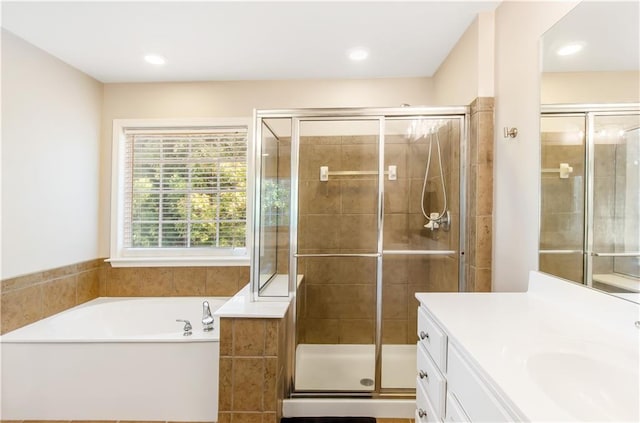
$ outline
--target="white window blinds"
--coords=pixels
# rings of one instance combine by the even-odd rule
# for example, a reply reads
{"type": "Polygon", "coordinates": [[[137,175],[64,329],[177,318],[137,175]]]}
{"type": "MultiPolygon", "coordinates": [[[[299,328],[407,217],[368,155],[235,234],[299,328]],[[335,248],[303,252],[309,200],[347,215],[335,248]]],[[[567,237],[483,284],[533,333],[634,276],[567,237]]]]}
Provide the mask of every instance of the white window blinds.
{"type": "Polygon", "coordinates": [[[123,240],[125,248],[228,248],[245,247],[246,238],[247,142],[247,129],[243,127],[200,127],[196,128],[146,128],[142,129],[126,128],[124,132],[126,139],[125,161],[124,226],[123,240]]]}

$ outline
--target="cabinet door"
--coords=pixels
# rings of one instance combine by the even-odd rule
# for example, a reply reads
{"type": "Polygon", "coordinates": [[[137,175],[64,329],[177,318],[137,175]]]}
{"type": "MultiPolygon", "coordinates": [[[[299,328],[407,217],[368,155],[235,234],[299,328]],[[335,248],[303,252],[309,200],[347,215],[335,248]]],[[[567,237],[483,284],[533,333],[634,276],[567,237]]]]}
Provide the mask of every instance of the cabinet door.
{"type": "Polygon", "coordinates": [[[448,390],[453,393],[468,416],[471,421],[509,422],[515,420],[509,414],[499,401],[489,390],[484,381],[482,381],[466,362],[459,351],[453,345],[449,345],[448,350],[448,367],[447,376],[448,390]]]}
{"type": "Polygon", "coordinates": [[[429,314],[421,307],[418,310],[418,332],[419,342],[429,353],[439,368],[443,373],[446,372],[446,361],[447,335],[438,326],[429,314]]]}

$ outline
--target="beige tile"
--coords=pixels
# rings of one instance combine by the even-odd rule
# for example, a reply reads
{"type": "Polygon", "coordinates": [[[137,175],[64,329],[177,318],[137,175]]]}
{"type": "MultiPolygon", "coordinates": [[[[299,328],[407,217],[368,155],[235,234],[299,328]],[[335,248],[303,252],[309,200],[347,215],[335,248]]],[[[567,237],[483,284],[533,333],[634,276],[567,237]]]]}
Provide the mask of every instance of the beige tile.
{"type": "Polygon", "coordinates": [[[300,217],[299,234],[299,248],[307,250],[329,250],[339,248],[340,227],[336,221],[336,216],[330,215],[308,215],[300,217]]]}
{"type": "Polygon", "coordinates": [[[476,269],[476,280],[475,282],[476,292],[491,292],[491,269],[476,269]]]}
{"type": "Polygon", "coordinates": [[[121,297],[136,296],[140,296],[139,279],[135,277],[135,269],[125,268],[117,268],[111,267],[107,269],[106,280],[106,295],[109,296],[121,297]]]}
{"type": "Polygon", "coordinates": [[[407,344],[407,320],[383,320],[382,336],[382,340],[383,344],[407,344]]]}
{"type": "Polygon", "coordinates": [[[232,412],[219,412],[218,414],[218,418],[217,423],[231,423],[232,412]]]}
{"type": "Polygon", "coordinates": [[[383,289],[382,302],[382,313],[384,319],[404,319],[407,314],[407,285],[394,285],[392,288],[387,286],[387,289],[383,289]]]}
{"type": "Polygon", "coordinates": [[[300,146],[299,163],[299,173],[301,180],[315,180],[319,179],[320,166],[329,166],[329,171],[336,170],[344,170],[342,164],[341,145],[316,145],[304,144],[300,146]]]}
{"type": "Polygon", "coordinates": [[[205,288],[207,276],[207,269],[202,267],[187,267],[183,268],[173,268],[173,286],[175,295],[182,296],[200,296],[205,295],[205,288]]]}
{"type": "Polygon", "coordinates": [[[477,196],[477,215],[491,215],[493,208],[493,167],[492,162],[488,164],[482,164],[477,166],[477,190],[476,188],[477,196]]]}
{"type": "Polygon", "coordinates": [[[371,285],[307,285],[307,296],[308,316],[312,318],[324,318],[369,319],[374,317],[375,311],[375,286],[371,285]]]}
{"type": "Polygon", "coordinates": [[[385,204],[384,208],[385,214],[408,213],[409,209],[410,181],[409,179],[399,179],[395,181],[385,180],[384,193],[384,198],[385,204]]]}
{"type": "Polygon", "coordinates": [[[232,355],[233,347],[233,319],[227,318],[220,318],[220,356],[228,356],[232,355]]]}
{"type": "Polygon", "coordinates": [[[8,279],[2,280],[2,292],[7,292],[12,290],[19,289],[34,285],[39,283],[43,281],[43,272],[37,272],[35,273],[27,274],[25,275],[8,279]]]}
{"type": "Polygon", "coordinates": [[[378,187],[377,180],[371,179],[354,179],[352,180],[342,180],[341,183],[341,206],[342,213],[349,214],[375,214],[377,211],[378,187]]]}
{"type": "Polygon", "coordinates": [[[368,214],[366,215],[341,215],[339,219],[339,225],[336,225],[335,217],[333,220],[333,226],[339,228],[339,244],[341,249],[346,250],[360,250],[375,251],[377,244],[377,222],[375,214],[368,214]]]}
{"type": "Polygon", "coordinates": [[[408,214],[392,214],[385,216],[384,225],[383,242],[386,249],[395,249],[397,250],[408,249],[409,245],[409,231],[410,233],[408,214]]]}
{"type": "Polygon", "coordinates": [[[393,143],[389,143],[389,139],[385,138],[385,152],[384,150],[385,158],[385,170],[387,170],[389,165],[393,165],[397,167],[397,174],[398,180],[409,178],[409,166],[408,168],[409,159],[408,155],[409,151],[409,144],[404,140],[400,143],[395,144],[393,143]]]}
{"type": "Polygon", "coordinates": [[[232,403],[233,411],[261,411],[263,398],[264,376],[264,358],[237,358],[233,357],[233,398],[232,403]]]}
{"type": "Polygon", "coordinates": [[[326,343],[339,344],[339,319],[305,319],[304,325],[305,327],[305,343],[315,344],[322,343],[326,343]]]}
{"type": "Polygon", "coordinates": [[[280,420],[277,419],[277,413],[263,413],[262,416],[262,423],[276,423],[280,420]]]}
{"type": "Polygon", "coordinates": [[[65,276],[73,275],[73,274],[77,273],[77,264],[70,264],[72,265],[63,266],[56,268],[44,271],[43,274],[43,279],[44,281],[61,278],[65,276]]]}
{"type": "Polygon", "coordinates": [[[491,268],[492,242],[492,216],[483,216],[476,219],[476,228],[477,232],[476,237],[476,266],[480,268],[491,268]]]}
{"type": "Polygon", "coordinates": [[[301,181],[299,185],[299,214],[339,214],[341,210],[341,181],[335,179],[323,182],[316,180],[309,180],[301,181]]]}
{"type": "Polygon", "coordinates": [[[277,368],[278,360],[275,356],[274,357],[266,358],[264,363],[265,367],[263,394],[263,406],[262,410],[275,412],[277,404],[277,368]]]}
{"type": "Polygon", "coordinates": [[[477,257],[477,217],[473,215],[468,217],[467,230],[467,264],[474,266],[476,265],[477,257]]]}
{"type": "Polygon", "coordinates": [[[339,344],[372,344],[374,341],[374,319],[344,319],[339,321],[339,344]]]}
{"type": "Polygon", "coordinates": [[[378,147],[374,144],[351,144],[342,146],[342,162],[343,170],[350,171],[371,171],[376,170],[378,161],[378,147]]]}
{"type": "Polygon", "coordinates": [[[383,259],[383,285],[400,284],[406,284],[408,280],[408,263],[406,257],[402,256],[385,256],[383,259]]]}
{"type": "Polygon", "coordinates": [[[216,296],[232,296],[236,294],[240,288],[245,285],[240,286],[244,276],[244,270],[236,267],[212,267],[206,269],[205,295],[216,296]]]}
{"type": "Polygon", "coordinates": [[[494,135],[493,112],[483,112],[479,114],[477,146],[477,164],[493,164],[493,151],[494,135]]]}
{"type": "MultiPolygon", "coordinates": [[[[265,324],[265,345],[264,356],[278,356],[279,340],[280,338],[279,333],[279,329],[281,322],[285,319],[266,319],[265,324]]],[[[280,335],[284,334],[284,332],[281,334],[280,335]]]]}
{"type": "Polygon", "coordinates": [[[264,354],[265,338],[265,319],[235,319],[233,327],[233,356],[261,356],[264,354]]]}
{"type": "Polygon", "coordinates": [[[157,268],[140,268],[136,269],[135,274],[139,281],[140,293],[141,296],[170,296],[174,295],[173,284],[173,269],[159,267],[157,268]]]}
{"type": "Polygon", "coordinates": [[[77,274],[76,303],[80,304],[98,297],[99,295],[99,270],[96,268],[77,274]]]}
{"type": "Polygon", "coordinates": [[[219,392],[218,397],[218,406],[220,411],[232,411],[233,379],[233,359],[229,357],[221,357],[219,363],[219,383],[218,388],[219,392]]]}
{"type": "Polygon", "coordinates": [[[76,295],[77,277],[74,275],[53,280],[42,285],[43,303],[43,312],[45,316],[49,316],[72,307],[76,305],[76,295]]]}
{"type": "Polygon", "coordinates": [[[476,287],[476,267],[473,265],[469,265],[466,276],[466,290],[469,292],[477,292],[476,287]]]}
{"type": "Polygon", "coordinates": [[[262,423],[262,413],[257,412],[255,413],[243,413],[233,412],[232,414],[231,423],[262,423]]]}

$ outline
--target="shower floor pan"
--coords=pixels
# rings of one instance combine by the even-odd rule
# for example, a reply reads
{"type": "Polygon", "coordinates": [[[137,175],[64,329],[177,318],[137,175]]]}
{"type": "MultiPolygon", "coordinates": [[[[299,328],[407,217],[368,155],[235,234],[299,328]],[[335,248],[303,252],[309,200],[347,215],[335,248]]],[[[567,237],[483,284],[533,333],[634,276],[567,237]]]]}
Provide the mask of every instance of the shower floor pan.
{"type": "MultiPolygon", "coordinates": [[[[295,390],[300,391],[359,391],[366,392],[374,390],[375,367],[375,345],[334,344],[298,344],[296,351],[296,361],[295,390]]],[[[393,388],[414,389],[416,374],[416,345],[382,345],[382,388],[393,388]]]]}

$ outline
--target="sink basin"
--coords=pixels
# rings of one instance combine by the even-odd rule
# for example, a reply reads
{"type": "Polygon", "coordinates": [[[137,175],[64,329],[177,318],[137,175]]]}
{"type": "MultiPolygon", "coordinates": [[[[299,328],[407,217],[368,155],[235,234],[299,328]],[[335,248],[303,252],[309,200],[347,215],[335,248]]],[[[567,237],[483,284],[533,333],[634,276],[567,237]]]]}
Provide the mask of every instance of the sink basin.
{"type": "Polygon", "coordinates": [[[541,352],[533,355],[527,359],[527,371],[535,382],[550,399],[572,416],[581,421],[640,421],[640,380],[637,363],[629,363],[625,364],[608,362],[608,357],[595,357],[576,352],[541,352]]]}

